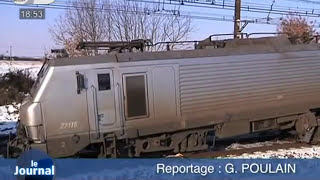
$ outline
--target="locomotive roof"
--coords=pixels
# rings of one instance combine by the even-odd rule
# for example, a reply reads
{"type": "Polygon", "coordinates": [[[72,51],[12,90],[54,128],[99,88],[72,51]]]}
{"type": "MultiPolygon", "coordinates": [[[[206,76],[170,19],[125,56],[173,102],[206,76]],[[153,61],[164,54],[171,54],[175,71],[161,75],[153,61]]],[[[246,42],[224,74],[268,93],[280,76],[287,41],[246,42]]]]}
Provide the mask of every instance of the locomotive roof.
{"type": "Polygon", "coordinates": [[[172,51],[150,52],[144,52],[109,54],[105,55],[64,58],[51,60],[52,66],[60,66],[77,65],[86,64],[109,63],[116,63],[136,61],[166,60],[175,59],[197,58],[204,57],[215,57],[222,56],[243,55],[255,54],[276,53],[294,52],[301,51],[313,51],[320,50],[320,44],[304,44],[294,45],[285,37],[269,37],[250,39],[240,39],[227,41],[225,48],[216,48],[206,49],[188,50],[172,51]]]}

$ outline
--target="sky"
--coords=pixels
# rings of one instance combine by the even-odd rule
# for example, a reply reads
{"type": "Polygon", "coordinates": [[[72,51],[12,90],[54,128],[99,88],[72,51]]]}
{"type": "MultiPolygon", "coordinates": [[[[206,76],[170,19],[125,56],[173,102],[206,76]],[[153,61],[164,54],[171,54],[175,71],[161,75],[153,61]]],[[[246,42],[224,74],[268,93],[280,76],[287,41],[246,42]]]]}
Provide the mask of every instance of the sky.
{"type": "MultiPolygon", "coordinates": [[[[10,45],[11,47],[13,56],[39,57],[43,57],[46,52],[50,52],[50,49],[61,47],[55,43],[49,32],[49,27],[53,25],[56,19],[64,14],[65,10],[46,8],[46,16],[45,20],[19,20],[19,9],[24,6],[8,5],[1,4],[1,2],[9,0],[0,0],[0,55],[2,54],[9,55],[10,45]]],[[[189,40],[202,40],[213,34],[228,33],[233,33],[233,22],[192,19],[194,30],[190,35],[189,40]]],[[[233,16],[234,11],[230,10],[206,8],[199,8],[183,6],[184,7],[180,7],[181,11],[190,12],[196,12],[195,15],[199,15],[218,14],[228,16],[233,16]]],[[[274,6],[305,8],[308,9],[319,9],[320,14],[320,3],[306,3],[301,0],[275,0],[274,6]]],[[[275,32],[277,27],[276,25],[266,24],[259,24],[249,23],[243,32],[249,33],[258,32],[275,32]]],[[[273,0],[242,0],[243,4],[254,5],[265,4],[271,7],[273,0]]],[[[265,18],[269,14],[265,14],[253,12],[242,12],[242,19],[251,19],[249,17],[254,17],[265,18]]],[[[61,3],[68,0],[56,0],[56,3],[61,3]]],[[[226,3],[231,3],[235,0],[225,0],[226,3]]],[[[271,14],[270,17],[280,17],[280,15],[275,15],[271,14]]],[[[223,0],[215,0],[222,3],[223,0]]]]}

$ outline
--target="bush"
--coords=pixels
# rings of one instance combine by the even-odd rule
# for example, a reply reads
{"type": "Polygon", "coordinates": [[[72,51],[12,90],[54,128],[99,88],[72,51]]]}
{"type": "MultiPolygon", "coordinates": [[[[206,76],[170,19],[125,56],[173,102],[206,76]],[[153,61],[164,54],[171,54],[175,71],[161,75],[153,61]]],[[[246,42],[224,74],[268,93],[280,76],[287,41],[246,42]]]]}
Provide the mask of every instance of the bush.
{"type": "Polygon", "coordinates": [[[278,30],[278,32],[286,34],[289,38],[289,40],[295,44],[296,43],[309,43],[313,38],[313,36],[316,31],[315,27],[315,23],[314,21],[310,21],[310,23],[305,17],[287,16],[286,18],[282,19],[281,23],[278,26],[277,32],[278,30]]]}
{"type": "Polygon", "coordinates": [[[17,103],[21,103],[22,101],[29,92],[34,82],[34,80],[31,76],[29,71],[25,70],[12,70],[7,73],[3,74],[0,74],[0,106],[3,105],[11,104],[15,102],[17,103]]]}

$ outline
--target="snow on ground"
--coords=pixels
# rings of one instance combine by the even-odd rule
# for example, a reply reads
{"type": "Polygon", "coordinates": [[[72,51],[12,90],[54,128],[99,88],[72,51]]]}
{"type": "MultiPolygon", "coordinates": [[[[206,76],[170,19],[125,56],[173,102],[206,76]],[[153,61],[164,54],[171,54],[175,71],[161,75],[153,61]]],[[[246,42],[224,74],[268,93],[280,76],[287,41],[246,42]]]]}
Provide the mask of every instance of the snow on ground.
{"type": "Polygon", "coordinates": [[[227,158],[238,159],[244,159],[242,158],[250,159],[261,158],[265,159],[272,158],[280,158],[284,159],[291,158],[298,158],[307,159],[316,158],[320,158],[320,146],[313,146],[309,147],[293,148],[288,149],[284,149],[272,150],[264,152],[256,152],[252,154],[246,154],[246,153],[239,156],[234,156],[232,155],[227,157],[227,158]]]}
{"type": "MultiPolygon", "coordinates": [[[[0,135],[3,134],[15,133],[16,129],[16,123],[18,119],[18,112],[17,108],[20,107],[17,105],[8,105],[4,106],[0,106],[0,135]]],[[[6,61],[0,60],[0,74],[6,73],[10,71],[11,70],[29,70],[30,73],[33,78],[36,78],[37,74],[40,69],[42,65],[42,62],[38,61],[6,61]]]]}
{"type": "Polygon", "coordinates": [[[42,65],[42,62],[38,61],[6,61],[0,60],[0,74],[6,73],[10,71],[11,70],[30,70],[28,71],[32,74],[30,75],[35,78],[42,65]]]}
{"type": "Polygon", "coordinates": [[[253,148],[266,146],[270,146],[278,144],[281,144],[290,143],[289,141],[285,141],[281,140],[282,141],[277,140],[279,141],[268,141],[262,142],[250,143],[242,144],[238,143],[234,143],[227,147],[226,150],[234,150],[248,148],[253,148]]]}
{"type": "MultiPolygon", "coordinates": [[[[263,152],[259,152],[259,151],[252,153],[246,153],[239,155],[230,155],[226,157],[219,157],[222,158],[243,159],[243,158],[247,159],[264,158],[262,159],[273,158],[301,158],[305,159],[316,158],[320,158],[320,147],[319,145],[315,145],[313,146],[312,146],[296,148],[283,149],[271,150],[263,152]]],[[[227,147],[226,150],[236,150],[240,149],[253,148],[269,146],[280,144],[286,144],[293,143],[289,141],[279,140],[277,141],[270,141],[251,143],[244,144],[234,143],[227,147]]]]}
{"type": "Polygon", "coordinates": [[[12,105],[0,106],[0,134],[4,134],[15,133],[16,131],[16,123],[18,120],[19,115],[18,114],[18,109],[20,105],[20,104],[18,105],[12,105]]]}

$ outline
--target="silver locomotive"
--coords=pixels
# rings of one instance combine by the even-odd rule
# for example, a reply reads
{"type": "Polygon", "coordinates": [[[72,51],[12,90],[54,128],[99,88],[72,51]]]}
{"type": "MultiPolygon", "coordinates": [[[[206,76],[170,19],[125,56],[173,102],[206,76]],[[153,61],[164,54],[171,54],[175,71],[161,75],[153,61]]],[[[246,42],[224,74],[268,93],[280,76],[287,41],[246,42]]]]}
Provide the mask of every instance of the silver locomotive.
{"type": "Polygon", "coordinates": [[[319,44],[293,45],[285,38],[257,38],[231,41],[227,41],[224,48],[206,49],[183,51],[151,52],[112,54],[99,56],[56,59],[45,62],[32,89],[31,94],[23,103],[20,110],[21,125],[17,137],[8,144],[8,155],[12,157],[31,148],[41,149],[53,157],[67,157],[90,153],[98,157],[112,157],[123,156],[136,157],[155,152],[187,152],[207,149],[214,144],[215,138],[224,138],[273,129],[282,130],[295,129],[303,140],[310,141],[318,134],[317,128],[320,123],[317,118],[320,105],[320,48],[319,44]]]}

